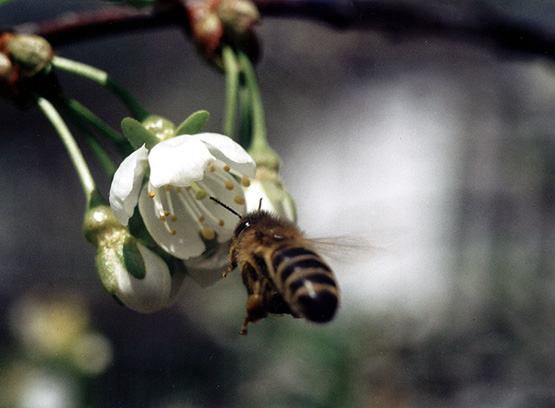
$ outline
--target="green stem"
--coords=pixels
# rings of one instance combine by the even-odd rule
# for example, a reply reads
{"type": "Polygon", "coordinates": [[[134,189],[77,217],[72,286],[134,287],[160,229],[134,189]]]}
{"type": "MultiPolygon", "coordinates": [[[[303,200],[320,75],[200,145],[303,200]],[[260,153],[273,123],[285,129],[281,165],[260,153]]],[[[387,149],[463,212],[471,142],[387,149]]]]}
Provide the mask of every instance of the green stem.
{"type": "Polygon", "coordinates": [[[96,185],[82,154],[75,140],[63,119],[53,105],[46,99],[42,97],[37,97],[37,103],[39,107],[54,127],[62,140],[66,148],[74,166],[77,172],[87,199],[87,203],[90,203],[94,197],[97,190],[96,185]]]}
{"type": "MultiPolygon", "coordinates": [[[[86,126],[91,124],[87,117],[81,115],[80,111],[75,109],[70,102],[72,101],[80,105],[77,101],[66,98],[62,98],[59,106],[69,117],[72,122],[83,135],[96,156],[105,173],[110,180],[115,173],[116,167],[113,161],[103,147],[89,130],[90,129],[86,126]]],[[[122,137],[118,145],[122,145],[124,140],[122,137]]],[[[125,141],[125,145],[129,146],[129,144],[125,141]]]]}
{"type": "Polygon", "coordinates": [[[103,169],[107,177],[111,180],[113,177],[117,168],[113,161],[109,156],[106,151],[101,144],[97,141],[95,137],[91,136],[88,132],[83,132],[87,142],[90,146],[95,155],[103,169]]]}
{"type": "Polygon", "coordinates": [[[265,118],[261,95],[255,70],[249,57],[242,52],[239,52],[238,56],[245,80],[245,84],[249,92],[251,100],[252,130],[252,136],[251,147],[256,147],[254,145],[267,146],[265,118]]]}
{"type": "Polygon", "coordinates": [[[238,57],[241,68],[244,76],[245,86],[249,93],[249,97],[252,126],[252,135],[248,151],[255,160],[258,165],[266,166],[272,168],[279,168],[279,157],[268,144],[264,110],[262,99],[255,70],[250,58],[244,52],[239,52],[238,57]]]}
{"type": "Polygon", "coordinates": [[[239,95],[241,103],[240,117],[239,138],[239,142],[242,146],[246,148],[250,146],[252,138],[252,133],[251,100],[249,89],[242,82],[240,89],[239,95]]]}
{"type": "Polygon", "coordinates": [[[222,51],[222,55],[226,79],[226,92],[225,113],[223,129],[223,133],[228,136],[233,137],[234,130],[237,111],[237,100],[239,80],[239,69],[237,60],[234,52],[229,46],[225,46],[222,51]]]}
{"type": "Polygon", "coordinates": [[[104,87],[109,90],[125,104],[135,118],[140,121],[143,121],[149,114],[135,98],[132,94],[128,91],[120,84],[111,78],[106,72],[86,64],[61,57],[55,56],[51,62],[54,67],[60,70],[68,72],[88,79],[104,87]]]}
{"type": "Polygon", "coordinates": [[[101,133],[106,136],[109,141],[115,145],[128,144],[127,140],[118,132],[111,127],[91,111],[75,99],[70,98],[66,98],[64,102],[69,109],[77,116],[89,123],[101,133]]]}

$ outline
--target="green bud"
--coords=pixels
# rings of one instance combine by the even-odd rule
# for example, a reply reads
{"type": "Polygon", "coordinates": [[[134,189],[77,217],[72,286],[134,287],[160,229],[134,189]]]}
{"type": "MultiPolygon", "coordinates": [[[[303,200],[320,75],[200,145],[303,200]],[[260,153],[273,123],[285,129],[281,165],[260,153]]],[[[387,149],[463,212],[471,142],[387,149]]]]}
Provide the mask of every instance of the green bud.
{"type": "Polygon", "coordinates": [[[54,56],[53,50],[48,42],[44,38],[37,36],[20,34],[22,35],[15,35],[7,45],[7,50],[15,64],[19,65],[20,69],[20,74],[23,76],[32,76],[39,72],[47,66],[54,56]]]}
{"type": "Polygon", "coordinates": [[[256,7],[253,2],[245,0],[223,0],[218,7],[218,14],[222,22],[228,31],[236,35],[241,35],[251,30],[254,25],[260,22],[260,15],[256,7]]]}
{"type": "Polygon", "coordinates": [[[160,116],[154,115],[149,115],[146,119],[142,121],[142,125],[149,131],[151,132],[157,137],[158,141],[168,140],[176,135],[175,130],[175,126],[172,122],[167,119],[160,116]]]}

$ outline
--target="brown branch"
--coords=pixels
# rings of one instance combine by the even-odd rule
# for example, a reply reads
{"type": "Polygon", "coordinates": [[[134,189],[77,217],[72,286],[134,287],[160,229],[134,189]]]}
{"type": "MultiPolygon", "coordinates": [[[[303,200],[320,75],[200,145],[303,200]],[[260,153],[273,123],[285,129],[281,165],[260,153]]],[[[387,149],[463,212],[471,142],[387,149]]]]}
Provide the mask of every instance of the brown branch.
{"type": "Polygon", "coordinates": [[[103,9],[86,12],[79,14],[71,13],[63,14],[53,20],[19,26],[14,28],[15,32],[39,35],[45,38],[53,45],[67,44],[98,37],[116,34],[174,25],[181,25],[188,30],[188,19],[182,7],[169,7],[157,10],[147,9],[140,10],[126,6],[109,6],[103,9]]]}
{"type": "MultiPolygon", "coordinates": [[[[466,41],[504,51],[520,56],[543,56],[555,60],[555,34],[547,32],[532,24],[517,20],[500,14],[494,10],[482,7],[474,11],[439,8],[420,3],[366,0],[341,1],[315,0],[254,0],[263,17],[292,17],[322,21],[340,29],[361,29],[372,30],[393,36],[397,39],[418,35],[432,35],[457,41],[466,41]]],[[[188,30],[189,24],[185,10],[185,2],[174,1],[171,6],[157,10],[140,11],[123,6],[113,7],[80,15],[70,20],[62,16],[52,21],[16,28],[16,30],[34,33],[43,36],[54,44],[73,42],[93,37],[171,25],[179,25],[188,30]]]]}

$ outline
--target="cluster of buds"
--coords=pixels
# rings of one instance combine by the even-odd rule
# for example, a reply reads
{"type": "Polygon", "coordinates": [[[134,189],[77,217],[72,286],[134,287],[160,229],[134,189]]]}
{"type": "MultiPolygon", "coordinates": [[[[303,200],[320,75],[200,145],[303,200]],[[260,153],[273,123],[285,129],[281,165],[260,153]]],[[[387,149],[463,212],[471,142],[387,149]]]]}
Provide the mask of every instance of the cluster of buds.
{"type": "Polygon", "coordinates": [[[189,15],[192,35],[201,53],[211,62],[222,68],[221,53],[222,45],[230,45],[245,52],[252,60],[256,60],[259,53],[259,45],[252,28],[260,22],[260,15],[255,5],[250,0],[198,0],[187,3],[187,11],[189,15]]]}
{"type": "Polygon", "coordinates": [[[0,96],[16,103],[22,106],[26,106],[30,105],[30,96],[31,92],[36,92],[44,93],[49,91],[43,88],[50,87],[56,81],[42,81],[43,77],[48,75],[51,71],[47,69],[54,55],[53,51],[50,45],[44,38],[37,36],[21,34],[16,34],[9,32],[0,32],[0,96]]]}

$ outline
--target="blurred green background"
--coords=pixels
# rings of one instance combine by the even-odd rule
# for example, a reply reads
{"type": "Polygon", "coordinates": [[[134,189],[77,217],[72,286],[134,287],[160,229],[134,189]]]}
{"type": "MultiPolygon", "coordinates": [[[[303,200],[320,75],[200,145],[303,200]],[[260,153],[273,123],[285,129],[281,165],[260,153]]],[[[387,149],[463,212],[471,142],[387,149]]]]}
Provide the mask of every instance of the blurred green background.
{"type": "MultiPolygon", "coordinates": [[[[390,37],[368,30],[338,30],[316,22],[289,18],[266,18],[258,31],[264,48],[258,71],[265,103],[270,142],[283,159],[282,175],[297,202],[300,226],[312,237],[356,237],[365,250],[330,257],[342,291],[341,308],[335,321],[323,327],[287,317],[267,318],[239,337],[246,297],[238,272],[206,289],[188,278],[172,308],[150,315],[141,315],[118,306],[103,290],[94,268],[94,249],[80,233],[85,200],[71,164],[53,129],[38,111],[23,111],[0,103],[0,260],[0,407],[143,407],[152,408],[243,407],[476,407],[542,408],[555,407],[555,61],[505,52],[482,45],[431,36],[390,37]]],[[[130,89],[147,108],[178,123],[195,110],[206,109],[212,114],[207,130],[221,130],[224,96],[224,77],[203,62],[188,39],[175,27],[106,37],[57,47],[59,55],[98,66],[130,89]]],[[[90,10],[106,4],[85,0],[48,2],[19,0],[0,8],[0,28],[51,18],[63,12],[90,10]]],[[[423,6],[473,8],[486,4],[544,30],[553,30],[553,1],[508,1],[412,2],[423,6]]],[[[126,111],[103,90],[81,79],[59,75],[65,90],[117,128],[126,111]]],[[[98,183],[105,193],[110,187],[105,181],[98,183]]]]}

